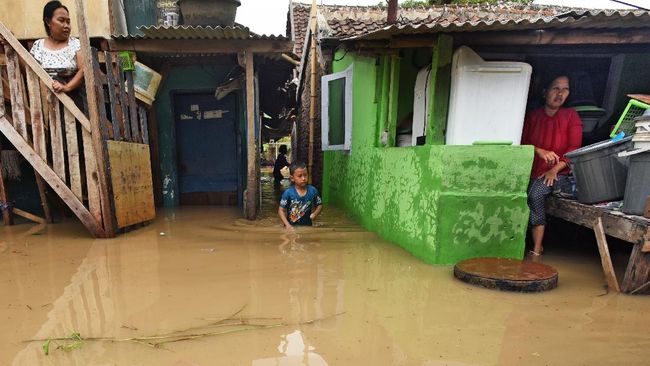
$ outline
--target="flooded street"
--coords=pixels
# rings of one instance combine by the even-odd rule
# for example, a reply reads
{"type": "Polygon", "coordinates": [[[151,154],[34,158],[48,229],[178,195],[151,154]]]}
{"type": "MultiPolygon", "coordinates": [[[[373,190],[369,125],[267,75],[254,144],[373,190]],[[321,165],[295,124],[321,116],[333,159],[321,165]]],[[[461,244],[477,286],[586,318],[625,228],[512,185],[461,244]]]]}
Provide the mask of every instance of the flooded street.
{"type": "Polygon", "coordinates": [[[27,224],[0,228],[0,365],[159,365],[181,366],[236,365],[648,365],[650,317],[645,314],[650,298],[606,293],[599,258],[589,253],[556,250],[543,259],[560,272],[559,288],[543,294],[513,294],[482,289],[454,280],[451,266],[430,266],[357,225],[336,208],[326,207],[317,227],[301,228],[292,233],[281,228],[268,203],[263,219],[253,223],[240,219],[236,208],[183,207],[173,211],[159,210],[158,220],[145,227],[109,240],[92,240],[79,223],[72,221],[43,227],[27,224]],[[77,331],[82,338],[114,338],[118,341],[84,341],[68,351],[55,348],[62,341],[51,341],[48,356],[43,353],[44,339],[70,336],[77,331]],[[169,339],[170,333],[200,336],[152,348],[144,343],[169,339]],[[127,338],[163,335],[138,343],[127,338]]]}

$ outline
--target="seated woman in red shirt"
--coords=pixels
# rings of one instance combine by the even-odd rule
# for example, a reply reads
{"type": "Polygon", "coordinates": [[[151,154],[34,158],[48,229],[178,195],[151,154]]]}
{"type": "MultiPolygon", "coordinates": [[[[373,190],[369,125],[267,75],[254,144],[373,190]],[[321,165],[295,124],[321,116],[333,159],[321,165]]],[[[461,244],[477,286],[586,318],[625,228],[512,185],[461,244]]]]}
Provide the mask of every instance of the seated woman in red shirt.
{"type": "Polygon", "coordinates": [[[521,144],[533,145],[535,152],[528,194],[528,203],[530,210],[530,216],[529,220],[534,247],[530,253],[533,259],[540,256],[543,250],[542,243],[546,224],[545,207],[545,200],[548,195],[568,183],[569,166],[565,154],[580,147],[582,142],[582,123],[577,113],[572,109],[562,107],[570,92],[569,78],[565,76],[554,77],[543,93],[545,102],[544,106],[528,113],[525,119],[521,144]]]}

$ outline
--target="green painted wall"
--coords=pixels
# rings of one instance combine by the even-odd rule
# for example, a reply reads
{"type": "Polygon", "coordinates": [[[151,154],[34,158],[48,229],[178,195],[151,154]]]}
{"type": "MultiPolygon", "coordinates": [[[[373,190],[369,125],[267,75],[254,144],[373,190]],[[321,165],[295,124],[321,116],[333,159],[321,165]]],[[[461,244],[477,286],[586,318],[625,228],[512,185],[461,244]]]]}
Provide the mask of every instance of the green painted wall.
{"type": "MultiPolygon", "coordinates": [[[[343,58],[333,64],[333,72],[341,71],[353,64],[353,130],[351,152],[331,151],[325,152],[324,169],[324,200],[346,209],[366,228],[403,247],[426,262],[438,264],[451,264],[463,259],[482,256],[522,258],[528,215],[526,192],[533,154],[531,146],[444,146],[436,136],[424,146],[406,147],[376,147],[379,120],[385,113],[380,105],[382,93],[375,89],[384,84],[375,79],[385,73],[385,66],[373,58],[358,56],[350,52],[344,58],[342,52],[335,59],[343,58]]],[[[446,118],[438,118],[432,122],[431,131],[442,131],[446,118]]],[[[446,111],[433,111],[431,116],[446,115],[446,111]]],[[[446,85],[439,80],[433,80],[438,85],[446,85]]],[[[442,59],[436,51],[432,57],[442,59]]],[[[447,94],[449,88],[439,88],[447,94]]],[[[449,69],[444,65],[436,70],[449,69]]],[[[435,105],[446,105],[442,102],[435,105]]]]}
{"type": "MultiPolygon", "coordinates": [[[[179,204],[176,156],[175,128],[173,110],[173,96],[175,92],[208,91],[213,90],[226,79],[229,72],[236,66],[236,62],[228,58],[224,58],[207,65],[179,65],[170,69],[159,89],[155,104],[158,127],[159,149],[164,207],[171,207],[179,204]]],[[[240,124],[243,138],[242,149],[246,149],[245,137],[244,112],[245,108],[242,104],[240,99],[240,124]]],[[[242,156],[247,152],[243,151],[242,156]]],[[[246,179],[244,175],[242,181],[246,179]]]]}

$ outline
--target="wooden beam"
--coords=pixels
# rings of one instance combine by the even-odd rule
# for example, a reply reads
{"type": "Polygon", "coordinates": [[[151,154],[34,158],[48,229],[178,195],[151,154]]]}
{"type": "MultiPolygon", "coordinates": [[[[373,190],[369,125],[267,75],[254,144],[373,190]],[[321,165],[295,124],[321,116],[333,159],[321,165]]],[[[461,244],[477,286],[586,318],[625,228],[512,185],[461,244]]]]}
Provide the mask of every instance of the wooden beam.
{"type": "Polygon", "coordinates": [[[14,207],[12,210],[14,214],[15,214],[22,217],[37,223],[43,224],[47,224],[47,220],[35,215],[23,210],[14,207]]]}
{"type": "Polygon", "coordinates": [[[93,149],[97,163],[97,172],[99,180],[99,189],[101,197],[101,203],[104,233],[109,237],[115,237],[115,228],[113,222],[113,211],[110,202],[109,191],[108,187],[110,180],[108,172],[103,163],[108,161],[105,145],[102,123],[100,116],[99,107],[105,108],[104,105],[98,107],[97,91],[96,87],[97,83],[95,71],[93,65],[93,61],[90,43],[87,30],[83,0],[75,0],[77,13],[77,24],[79,31],[79,38],[81,45],[81,50],[83,57],[83,67],[87,97],[93,149]]]}
{"type": "Polygon", "coordinates": [[[131,131],[129,119],[128,108],[128,102],[125,89],[124,73],[122,70],[122,61],[119,57],[117,60],[116,70],[118,86],[115,91],[119,99],[121,115],[122,115],[120,123],[122,127],[123,131],[123,139],[127,141],[131,141],[131,131]]]}
{"type": "Polygon", "coordinates": [[[132,40],[110,40],[109,44],[111,51],[120,51],[124,50],[148,53],[173,54],[173,53],[186,54],[218,54],[222,53],[229,54],[244,50],[256,53],[281,53],[293,51],[293,41],[271,40],[215,40],[211,39],[201,40],[188,40],[174,39],[170,40],[150,39],[134,39],[132,40]]]}
{"type": "MultiPolygon", "coordinates": [[[[2,163],[1,158],[2,146],[0,141],[0,204],[8,204],[8,196],[5,185],[4,180],[1,173],[2,169],[2,163]]],[[[0,117],[4,116],[6,112],[5,108],[4,91],[4,86],[3,79],[1,78],[3,66],[0,66],[0,117]]],[[[13,220],[11,214],[11,212],[8,207],[4,208],[0,207],[0,211],[2,214],[4,225],[13,225],[13,220]]]]}
{"type": "Polygon", "coordinates": [[[625,215],[621,213],[608,211],[589,205],[582,204],[576,201],[558,198],[559,197],[550,197],[547,199],[546,212],[551,215],[582,226],[592,228],[595,221],[598,217],[602,217],[602,221],[605,232],[607,234],[633,244],[643,244],[645,240],[644,237],[650,225],[650,220],[635,216],[625,215]]]}
{"type": "MultiPolygon", "coordinates": [[[[54,93],[53,87],[52,89],[53,80],[45,71],[41,66],[21,44],[4,24],[0,21],[0,33],[23,61],[26,67],[30,67],[48,89],[54,93]]],[[[90,130],[90,125],[88,119],[79,108],[77,108],[73,100],[64,93],[57,93],[57,97],[65,107],[71,110],[79,122],[85,129],[90,130]]]]}
{"type": "Polygon", "coordinates": [[[40,156],[46,160],[47,156],[45,135],[43,121],[43,110],[41,94],[40,82],[35,73],[31,69],[27,68],[26,71],[28,90],[30,103],[33,144],[34,149],[38,152],[40,156]]]}
{"type": "Polygon", "coordinates": [[[66,109],[64,113],[65,129],[67,146],[69,174],[70,180],[70,188],[79,200],[83,200],[82,189],[82,183],[80,167],[80,159],[78,138],[76,125],[76,121],[71,113],[66,109]]]}
{"type": "Polygon", "coordinates": [[[103,221],[101,205],[101,198],[99,188],[97,169],[97,162],[93,153],[92,138],[89,132],[83,131],[82,134],[82,142],[84,151],[85,163],[86,184],[87,188],[88,207],[91,214],[98,223],[103,221]]]}
{"type": "MultiPolygon", "coordinates": [[[[0,212],[2,212],[3,221],[4,225],[10,226],[14,224],[12,215],[11,214],[11,210],[8,206],[9,202],[8,195],[5,184],[4,179],[1,174],[2,168],[2,161],[1,159],[2,147],[0,143],[0,206],[0,212]]],[[[4,118],[4,112],[1,112],[0,118],[4,118]]],[[[4,103],[4,101],[1,102],[4,103]]]]}
{"type": "Polygon", "coordinates": [[[597,45],[650,44],[647,34],[649,30],[640,28],[641,29],[617,29],[597,30],[591,29],[551,30],[553,29],[542,30],[487,32],[462,32],[453,34],[454,38],[455,44],[462,44],[470,46],[485,45],[597,45]]]}
{"type": "Polygon", "coordinates": [[[0,115],[4,115],[6,111],[5,106],[5,102],[4,91],[5,83],[3,78],[2,77],[3,72],[1,71],[7,66],[0,65],[0,115]]]}
{"type": "Polygon", "coordinates": [[[0,130],[20,153],[45,180],[50,186],[62,199],[90,232],[94,237],[102,237],[104,234],[102,229],[88,211],[67,186],[64,181],[59,178],[22,137],[16,131],[6,117],[0,117],[0,130]]]}
{"type": "Polygon", "coordinates": [[[126,71],[126,79],[128,91],[127,96],[128,101],[129,117],[131,129],[131,134],[132,142],[141,142],[139,130],[138,114],[134,88],[133,75],[133,71],[126,71]]]}
{"type": "Polygon", "coordinates": [[[608,287],[613,291],[620,292],[620,289],[612,263],[604,230],[602,220],[599,216],[594,224],[593,229],[595,234],[600,255],[603,269],[608,287]]]}
{"type": "Polygon", "coordinates": [[[646,293],[650,292],[649,282],[650,272],[650,253],[643,253],[641,249],[641,245],[635,245],[632,250],[622,285],[621,290],[626,293],[646,293]]]}
{"type": "Polygon", "coordinates": [[[116,80],[114,74],[114,67],[111,55],[111,53],[107,51],[99,54],[100,55],[104,54],[106,62],[106,72],[109,95],[109,100],[111,115],[111,120],[113,131],[113,139],[117,141],[122,140],[120,129],[119,119],[117,111],[117,105],[119,102],[116,95],[116,80]]]}
{"type": "Polygon", "coordinates": [[[391,38],[389,45],[390,48],[432,48],[437,46],[437,40],[438,36],[434,34],[430,34],[432,35],[409,37],[410,36],[396,36],[391,38]]]}
{"type": "Polygon", "coordinates": [[[21,136],[27,139],[26,119],[24,99],[21,86],[21,75],[20,66],[17,55],[11,47],[5,44],[4,48],[7,59],[7,71],[10,94],[12,115],[14,126],[21,136]]]}
{"type": "Polygon", "coordinates": [[[49,116],[50,138],[52,153],[52,161],[53,169],[62,180],[66,181],[65,156],[63,140],[63,131],[61,117],[60,104],[53,92],[48,92],[48,102],[49,108],[48,112],[49,116]]]}
{"type": "MultiPolygon", "coordinates": [[[[29,99],[31,124],[32,128],[32,143],[33,147],[42,158],[47,162],[47,155],[45,139],[45,134],[43,124],[43,111],[41,94],[40,81],[34,72],[29,68],[25,68],[29,99]]],[[[45,190],[45,183],[40,175],[34,170],[38,191],[46,222],[49,223],[53,222],[45,190]]]]}
{"type": "Polygon", "coordinates": [[[142,143],[147,144],[149,144],[148,121],[147,120],[147,110],[142,106],[138,106],[138,113],[140,125],[140,129],[142,133],[142,143]]]}
{"type": "Polygon", "coordinates": [[[245,215],[248,220],[253,220],[256,218],[257,210],[256,189],[257,191],[255,154],[258,154],[255,132],[255,121],[256,119],[254,107],[255,100],[254,79],[254,75],[253,52],[245,52],[245,59],[246,96],[247,137],[247,181],[245,195],[245,215]]]}

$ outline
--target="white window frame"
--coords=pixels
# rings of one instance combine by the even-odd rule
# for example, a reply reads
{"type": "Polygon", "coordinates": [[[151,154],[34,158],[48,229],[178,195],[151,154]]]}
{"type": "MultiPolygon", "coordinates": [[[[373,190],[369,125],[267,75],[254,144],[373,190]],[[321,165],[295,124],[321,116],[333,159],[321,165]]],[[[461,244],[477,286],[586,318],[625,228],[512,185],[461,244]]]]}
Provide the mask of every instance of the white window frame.
{"type": "Polygon", "coordinates": [[[346,70],[339,72],[322,76],[321,81],[321,130],[322,150],[350,150],[352,137],[352,85],[353,65],[350,65],[346,70]],[[330,145],[329,140],[329,81],[345,78],[345,102],[344,106],[345,110],[344,115],[345,120],[344,123],[344,144],[334,145],[330,145]]]}

